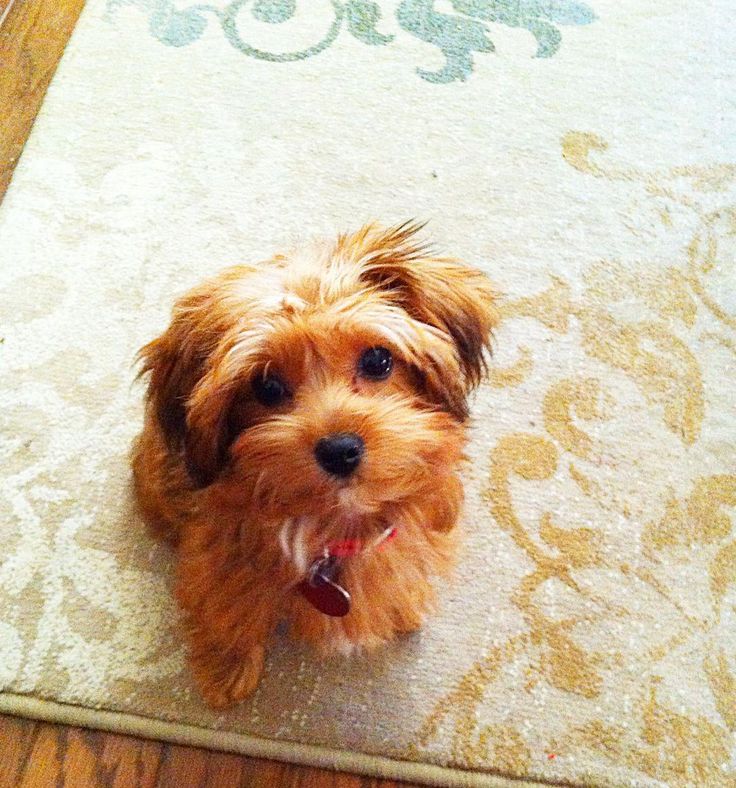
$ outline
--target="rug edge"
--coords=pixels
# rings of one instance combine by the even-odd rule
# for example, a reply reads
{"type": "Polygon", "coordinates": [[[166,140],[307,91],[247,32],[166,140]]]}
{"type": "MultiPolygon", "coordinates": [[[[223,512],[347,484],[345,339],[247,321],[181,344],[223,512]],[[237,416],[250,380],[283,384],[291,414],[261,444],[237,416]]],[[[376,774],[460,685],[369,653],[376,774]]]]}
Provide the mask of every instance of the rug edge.
{"type": "Polygon", "coordinates": [[[443,788],[517,788],[524,786],[540,788],[550,784],[524,778],[510,778],[485,772],[476,772],[425,763],[421,763],[314,745],[268,739],[246,734],[215,730],[182,723],[176,723],[129,713],[86,707],[9,692],[0,692],[0,713],[58,724],[73,725],[189,746],[234,753],[251,757],[271,759],[306,766],[356,773],[379,778],[411,781],[443,788]]]}

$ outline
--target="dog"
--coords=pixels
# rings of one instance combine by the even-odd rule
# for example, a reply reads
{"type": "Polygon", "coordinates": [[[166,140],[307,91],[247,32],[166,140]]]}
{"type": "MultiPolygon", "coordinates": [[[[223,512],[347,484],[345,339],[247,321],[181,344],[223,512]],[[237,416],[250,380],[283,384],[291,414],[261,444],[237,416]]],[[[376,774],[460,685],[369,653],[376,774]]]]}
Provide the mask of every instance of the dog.
{"type": "Polygon", "coordinates": [[[406,223],[389,229],[372,224],[330,242],[313,242],[261,264],[230,267],[177,301],[169,328],[139,351],[140,375],[148,378],[144,426],[133,449],[133,478],[139,509],[156,536],[173,544],[176,555],[176,598],[184,614],[192,675],[206,703],[219,709],[243,700],[258,685],[269,635],[282,620],[289,621],[290,634],[326,653],[370,649],[418,628],[434,601],[432,579],[450,573],[458,549],[457,524],[464,496],[459,474],[466,440],[469,394],[487,373],[492,333],[498,318],[494,288],[481,271],[435,254],[418,237],[421,225],[406,223]]]}

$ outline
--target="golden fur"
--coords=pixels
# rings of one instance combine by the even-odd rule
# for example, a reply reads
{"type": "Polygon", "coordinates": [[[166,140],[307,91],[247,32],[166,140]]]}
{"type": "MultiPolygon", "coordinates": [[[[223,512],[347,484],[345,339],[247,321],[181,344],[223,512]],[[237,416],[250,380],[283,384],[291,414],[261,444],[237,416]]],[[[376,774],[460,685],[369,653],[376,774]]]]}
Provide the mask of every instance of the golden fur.
{"type": "Polygon", "coordinates": [[[378,646],[398,633],[416,630],[433,601],[431,577],[450,571],[456,550],[456,523],[464,496],[457,474],[465,439],[466,397],[482,376],[495,315],[493,290],[483,274],[449,259],[439,258],[414,240],[417,227],[409,224],[387,230],[371,225],[331,243],[316,243],[257,266],[237,266],[200,285],[177,302],[168,330],[141,350],[142,374],[149,374],[148,403],[143,431],[135,444],[133,463],[136,491],[142,512],[157,535],[175,545],[177,556],[177,599],[186,614],[192,672],[205,700],[215,708],[243,699],[258,683],[268,637],[281,618],[289,619],[291,633],[325,651],[378,646]],[[392,525],[397,537],[384,547],[342,559],[340,582],[352,595],[352,609],[344,618],[330,618],[312,607],[295,589],[331,541],[355,537],[370,542],[392,525]],[[366,446],[365,460],[349,479],[334,479],[315,462],[314,445],[322,436],[346,431],[359,434],[366,446]],[[386,381],[363,379],[356,371],[361,352],[376,345],[391,350],[395,366],[386,381]],[[274,372],[289,384],[290,398],[274,407],[258,403],[251,382],[274,372]]]}

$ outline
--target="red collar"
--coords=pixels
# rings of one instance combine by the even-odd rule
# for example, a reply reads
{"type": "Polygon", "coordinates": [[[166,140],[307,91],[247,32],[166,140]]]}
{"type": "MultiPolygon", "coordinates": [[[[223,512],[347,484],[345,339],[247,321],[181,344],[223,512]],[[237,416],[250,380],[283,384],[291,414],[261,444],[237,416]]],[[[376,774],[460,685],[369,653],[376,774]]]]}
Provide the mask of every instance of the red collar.
{"type": "MultiPolygon", "coordinates": [[[[327,551],[328,555],[342,558],[354,556],[360,553],[367,546],[372,542],[367,543],[360,539],[348,539],[346,540],[336,541],[332,542],[327,545],[327,551]]],[[[381,549],[387,544],[395,538],[397,532],[396,528],[392,528],[381,540],[376,546],[376,549],[381,549]]]]}
{"type": "Polygon", "coordinates": [[[306,577],[298,585],[299,592],[318,610],[324,614],[334,617],[342,617],[349,613],[351,606],[350,593],[339,582],[340,565],[339,558],[354,556],[364,549],[380,549],[396,536],[396,528],[391,528],[384,531],[378,539],[368,543],[358,539],[354,539],[331,542],[326,546],[324,556],[313,562],[306,577]]]}

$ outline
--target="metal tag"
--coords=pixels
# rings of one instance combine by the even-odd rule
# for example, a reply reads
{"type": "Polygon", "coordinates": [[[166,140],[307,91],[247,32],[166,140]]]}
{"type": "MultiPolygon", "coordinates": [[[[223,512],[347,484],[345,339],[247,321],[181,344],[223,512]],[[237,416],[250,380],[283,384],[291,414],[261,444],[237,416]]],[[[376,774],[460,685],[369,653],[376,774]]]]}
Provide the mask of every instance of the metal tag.
{"type": "Polygon", "coordinates": [[[310,569],[308,577],[299,586],[300,593],[318,610],[324,614],[333,617],[343,617],[350,611],[351,599],[349,592],[336,582],[338,571],[336,556],[329,556],[316,560],[310,569]]]}

